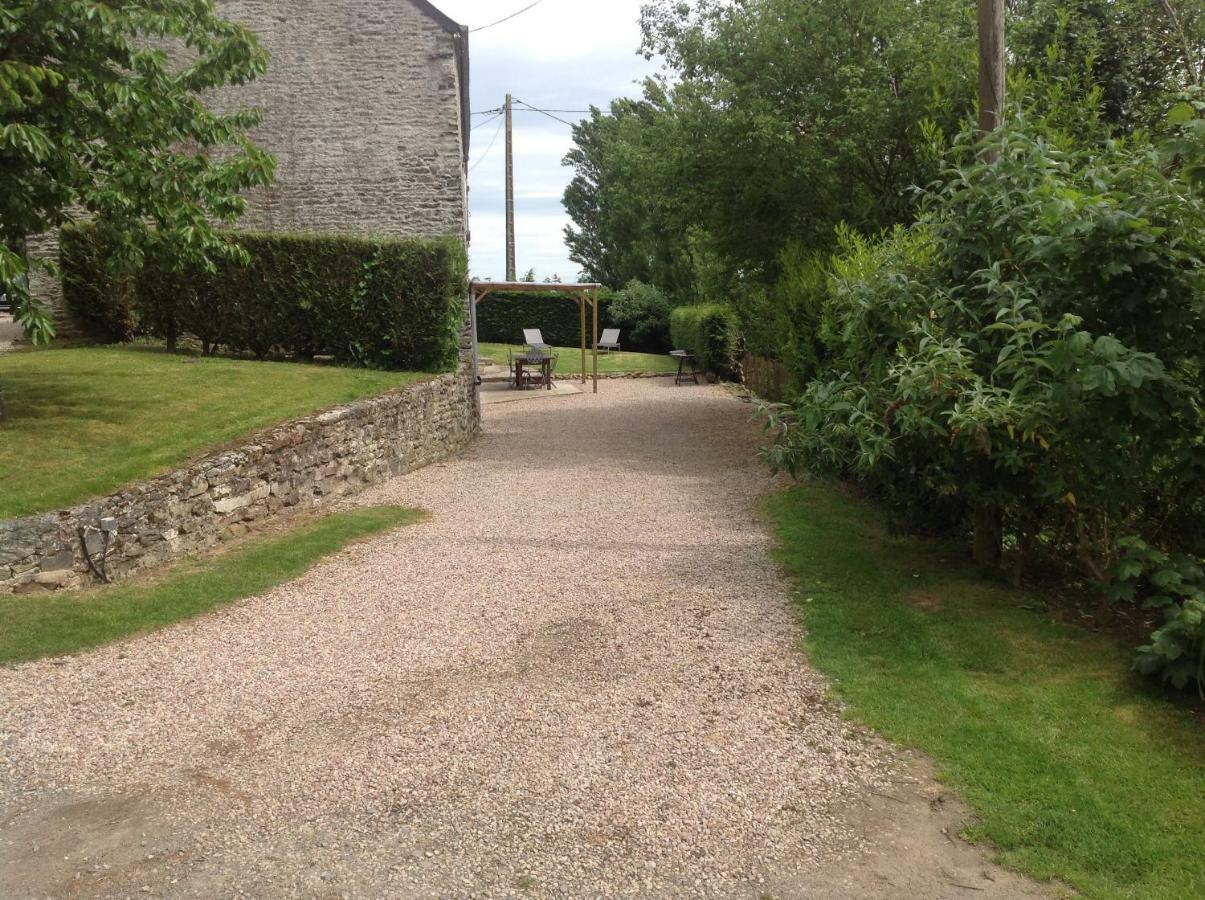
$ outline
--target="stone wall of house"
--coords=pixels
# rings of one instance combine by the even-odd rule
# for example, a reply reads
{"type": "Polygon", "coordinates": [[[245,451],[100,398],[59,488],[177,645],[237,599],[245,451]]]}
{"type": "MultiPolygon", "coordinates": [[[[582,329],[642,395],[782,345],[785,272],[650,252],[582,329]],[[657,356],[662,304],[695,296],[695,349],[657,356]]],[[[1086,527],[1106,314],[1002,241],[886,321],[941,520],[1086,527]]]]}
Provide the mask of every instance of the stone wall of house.
{"type": "Polygon", "coordinates": [[[406,0],[217,0],[219,14],[250,29],[272,56],[266,73],[249,84],[222,90],[216,108],[253,107],[263,110],[264,121],[250,136],[279,159],[274,185],[248,193],[251,206],[238,227],[251,230],[390,235],[398,237],[464,235],[467,228],[467,182],[464,163],[467,136],[462,134],[461,75],[457,60],[457,38],[431,15],[406,0]]]}
{"type": "Polygon", "coordinates": [[[465,447],[479,431],[479,406],[471,367],[462,365],[459,372],[408,385],[389,393],[276,426],[228,450],[209,455],[188,466],[71,509],[0,522],[0,594],[36,592],[83,585],[96,580],[90,573],[83,544],[98,564],[105,543],[98,526],[102,517],[115,517],[118,529],[105,558],[108,574],[115,580],[241,535],[261,523],[319,507],[389,477],[419,468],[465,447]]]}

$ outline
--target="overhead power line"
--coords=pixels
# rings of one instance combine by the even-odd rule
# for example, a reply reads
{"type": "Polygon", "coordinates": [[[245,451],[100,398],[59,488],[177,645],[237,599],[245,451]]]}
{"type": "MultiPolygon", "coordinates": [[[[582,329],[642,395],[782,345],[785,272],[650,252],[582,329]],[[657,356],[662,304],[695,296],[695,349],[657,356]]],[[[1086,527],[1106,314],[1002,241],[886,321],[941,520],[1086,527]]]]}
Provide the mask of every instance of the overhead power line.
{"type": "MultiPolygon", "coordinates": [[[[516,110],[522,112],[539,112],[554,113],[577,114],[589,114],[594,111],[590,109],[566,109],[538,108],[534,108],[516,110]]],[[[471,112],[472,116],[486,115],[504,112],[504,106],[490,109],[471,112]]]]}
{"type": "Polygon", "coordinates": [[[496,130],[489,144],[483,154],[479,157],[477,161],[471,165],[467,171],[471,173],[489,154],[496,142],[500,134],[505,123],[503,117],[499,116],[500,121],[496,130]]]}
{"type": "Polygon", "coordinates": [[[475,130],[494,121],[503,115],[503,110],[498,110],[495,115],[478,123],[470,128],[470,131],[475,130]]]}
{"type": "Polygon", "coordinates": [[[575,124],[563,119],[549,111],[534,106],[516,97],[515,101],[524,105],[531,111],[537,112],[557,121],[570,127],[576,127],[575,124]]]}
{"type": "Polygon", "coordinates": [[[495,21],[482,26],[470,29],[470,32],[478,32],[495,26],[511,20],[517,17],[539,5],[544,0],[535,0],[535,1],[513,13],[495,21]]]}

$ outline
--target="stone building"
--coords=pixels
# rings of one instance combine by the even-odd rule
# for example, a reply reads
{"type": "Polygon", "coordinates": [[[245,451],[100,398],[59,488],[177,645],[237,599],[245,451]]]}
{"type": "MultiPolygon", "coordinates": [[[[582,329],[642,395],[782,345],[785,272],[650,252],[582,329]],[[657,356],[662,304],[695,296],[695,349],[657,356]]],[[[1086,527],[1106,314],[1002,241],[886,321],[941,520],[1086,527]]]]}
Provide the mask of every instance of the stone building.
{"type": "MultiPolygon", "coordinates": [[[[248,27],[272,56],[267,72],[252,83],[220,92],[213,106],[260,107],[265,117],[251,137],[279,159],[274,185],[248,193],[249,208],[238,227],[251,230],[385,235],[397,237],[456,235],[468,240],[467,159],[469,136],[469,80],[468,31],[426,0],[215,0],[220,15],[248,27]]],[[[43,277],[32,287],[61,312],[60,285],[43,277]]],[[[35,253],[57,254],[57,242],[49,235],[30,243],[35,253]]],[[[59,315],[60,333],[70,333],[70,323],[59,315]]]]}
{"type": "Polygon", "coordinates": [[[264,110],[264,120],[251,137],[279,158],[275,185],[249,195],[252,203],[240,227],[272,231],[307,231],[404,236],[464,235],[467,231],[468,69],[468,31],[425,0],[216,0],[220,15],[248,27],[272,56],[267,73],[254,82],[226,91],[231,102],[264,110]]]}

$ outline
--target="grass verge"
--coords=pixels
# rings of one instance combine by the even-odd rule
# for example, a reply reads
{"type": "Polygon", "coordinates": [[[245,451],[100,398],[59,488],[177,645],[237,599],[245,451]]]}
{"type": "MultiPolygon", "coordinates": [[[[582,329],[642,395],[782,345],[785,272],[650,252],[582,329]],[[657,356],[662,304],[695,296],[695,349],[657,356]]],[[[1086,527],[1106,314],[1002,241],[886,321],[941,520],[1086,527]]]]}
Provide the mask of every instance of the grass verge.
{"type": "Polygon", "coordinates": [[[267,590],[302,574],[321,558],[339,550],[353,540],[421,520],[423,511],[391,506],[377,506],[330,514],[273,537],[256,539],[223,554],[205,559],[186,560],[173,568],[164,577],[150,583],[122,583],[73,594],[8,596],[0,597],[0,664],[13,664],[44,657],[75,653],[118,639],[160,628],[267,590]]]}
{"type": "MultiPolygon", "coordinates": [[[[621,351],[608,353],[599,353],[599,374],[674,374],[677,370],[677,361],[668,355],[621,351]]],[[[551,350],[558,355],[557,374],[563,378],[581,371],[580,348],[555,347],[551,350]]],[[[490,358],[496,363],[505,367],[507,363],[507,351],[520,352],[526,348],[522,346],[493,343],[481,343],[478,350],[481,356],[490,358]]],[[[592,351],[587,350],[587,373],[592,372],[592,351]]]]}
{"type": "Polygon", "coordinates": [[[922,749],[936,760],[944,780],[976,809],[981,820],[969,829],[967,838],[994,843],[1002,862],[1038,879],[1060,879],[1089,896],[1107,898],[1180,898],[1205,894],[1205,735],[1193,709],[1178,707],[1129,673],[1130,652],[1111,639],[1054,621],[1040,599],[981,578],[960,560],[961,552],[934,542],[890,537],[876,509],[835,487],[814,482],[800,485],[770,501],[780,540],[779,559],[798,583],[810,657],[851,705],[851,715],[898,743],[922,749]]]}
{"type": "Polygon", "coordinates": [[[0,383],[3,387],[8,416],[0,420],[0,520],[71,506],[182,464],[193,457],[282,421],[384,391],[428,376],[415,373],[377,372],[328,366],[174,355],[148,347],[38,349],[0,355],[0,383]]]}

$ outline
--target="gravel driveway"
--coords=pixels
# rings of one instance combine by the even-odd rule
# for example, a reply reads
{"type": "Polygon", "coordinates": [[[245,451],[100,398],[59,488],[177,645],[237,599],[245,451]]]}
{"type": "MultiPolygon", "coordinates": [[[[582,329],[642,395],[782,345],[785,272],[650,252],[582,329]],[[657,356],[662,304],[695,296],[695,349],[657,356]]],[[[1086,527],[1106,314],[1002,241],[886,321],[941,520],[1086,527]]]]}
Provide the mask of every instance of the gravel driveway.
{"type": "Polygon", "coordinates": [[[0,672],[0,896],[749,896],[1017,896],[1033,890],[955,839],[963,812],[933,783],[923,762],[893,750],[845,722],[798,647],[800,629],[753,508],[769,481],[752,456],[759,436],[748,407],[718,387],[673,386],[672,379],[604,382],[599,393],[489,406],[484,437],[461,458],[390,482],[355,501],[423,506],[433,513],[427,522],[358,544],[284,587],[200,620],[84,655],[0,672]]]}

